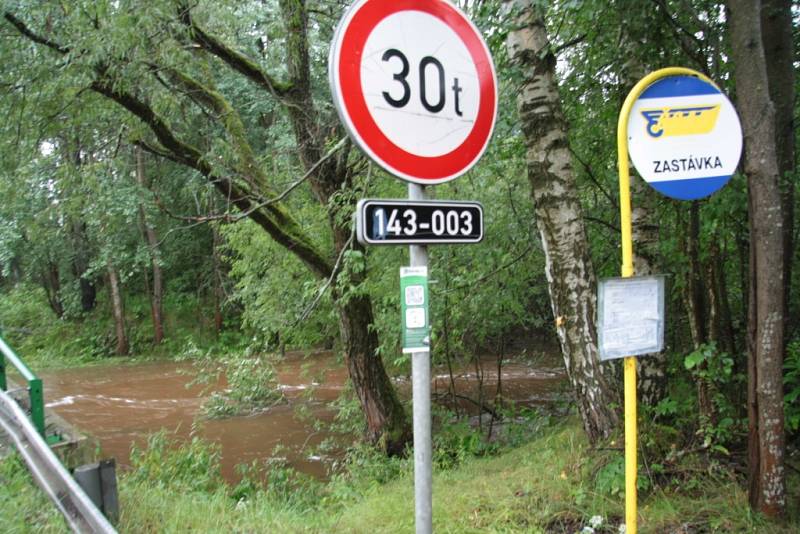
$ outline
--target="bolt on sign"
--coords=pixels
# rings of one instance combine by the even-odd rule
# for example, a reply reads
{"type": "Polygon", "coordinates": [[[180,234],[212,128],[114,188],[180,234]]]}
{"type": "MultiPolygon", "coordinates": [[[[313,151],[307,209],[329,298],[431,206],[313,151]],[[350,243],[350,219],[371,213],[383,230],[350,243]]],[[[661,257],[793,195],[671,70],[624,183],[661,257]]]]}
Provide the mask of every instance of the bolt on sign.
{"type": "Polygon", "coordinates": [[[712,82],[689,75],[663,77],[650,85],[638,97],[631,108],[627,131],[631,160],[642,178],[662,194],[680,200],[693,200],[706,197],[723,187],[736,171],[742,151],[742,129],[735,109],[726,96],[712,82]]]}

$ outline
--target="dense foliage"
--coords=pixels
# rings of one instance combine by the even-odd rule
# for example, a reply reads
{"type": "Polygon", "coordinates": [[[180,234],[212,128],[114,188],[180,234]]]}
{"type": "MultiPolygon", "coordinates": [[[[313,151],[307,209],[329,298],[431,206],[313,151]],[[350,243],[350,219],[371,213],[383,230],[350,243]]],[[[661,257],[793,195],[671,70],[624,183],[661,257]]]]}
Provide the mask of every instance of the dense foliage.
{"type": "MultiPolygon", "coordinates": [[[[282,399],[272,387],[275,359],[288,348],[332,347],[351,361],[345,326],[351,303],[364,302],[372,315],[368,330],[378,335],[374,353],[393,374],[408,374],[409,361],[399,350],[399,267],[407,262],[404,247],[363,248],[353,242],[351,215],[359,198],[404,198],[405,186],[379,169],[346,141],[329,95],[326,67],[329,42],[346,2],[335,0],[194,1],[154,0],[145,3],[126,0],[51,2],[4,0],[0,39],[0,115],[0,331],[40,364],[98,360],[116,353],[200,356],[211,375],[226,366],[231,392],[212,398],[211,414],[228,415],[267,407],[282,399]],[[309,98],[318,116],[305,144],[289,80],[299,79],[295,4],[302,6],[309,98]],[[239,69],[197,43],[213,38],[241,55],[239,69]],[[243,72],[248,64],[272,77],[260,85],[243,72]],[[337,180],[319,178],[329,163],[337,180]]],[[[723,190],[705,200],[687,203],[656,195],[635,178],[636,250],[647,270],[669,275],[665,389],[643,406],[644,454],[650,461],[643,486],[686,476],[684,455],[699,455],[711,465],[743,464],[747,445],[748,307],[752,298],[748,182],[738,173],[723,190]]],[[[435,188],[435,198],[480,200],[486,211],[485,241],[478,245],[431,248],[434,363],[477,362],[479,355],[553,351],[556,344],[543,250],[526,170],[526,144],[515,103],[524,74],[508,57],[506,42],[513,16],[500,1],[460,2],[483,32],[496,61],[501,103],[493,141],[479,165],[460,179],[435,188]]],[[[619,274],[619,229],[615,134],[619,107],[633,84],[647,72],[668,65],[685,65],[707,74],[737,101],[727,8],[717,1],[583,0],[542,3],[549,36],[592,262],[599,277],[619,274]]],[[[800,437],[800,272],[796,245],[787,248],[784,383],[788,462],[796,464],[800,437]]],[[[492,445],[452,429],[439,437],[437,461],[443,465],[486,453],[492,445]]],[[[143,478],[174,479],[160,455],[169,454],[161,436],[137,456],[143,478]]],[[[593,465],[594,492],[616,496],[621,490],[619,456],[593,465]]],[[[785,213],[794,212],[798,175],[794,165],[780,176],[785,213]]],[[[202,459],[197,468],[213,467],[215,455],[194,441],[179,452],[202,459]]],[[[798,10],[792,9],[793,62],[797,68],[798,10]]],[[[800,229],[797,218],[786,218],[789,239],[800,229]]],[[[199,479],[209,492],[218,491],[216,479],[199,479]]],[[[505,407],[501,397],[491,403],[495,416],[505,407]]],[[[586,499],[586,489],[579,484],[575,498],[586,499]]]]}

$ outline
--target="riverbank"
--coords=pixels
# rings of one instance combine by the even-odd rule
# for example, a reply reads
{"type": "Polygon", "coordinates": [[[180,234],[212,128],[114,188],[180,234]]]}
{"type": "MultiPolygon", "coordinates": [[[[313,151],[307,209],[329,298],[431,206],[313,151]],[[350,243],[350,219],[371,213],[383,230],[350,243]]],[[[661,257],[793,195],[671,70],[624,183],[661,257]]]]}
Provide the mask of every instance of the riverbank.
{"type": "MultiPolygon", "coordinates": [[[[123,469],[130,469],[129,456],[132,444],[141,447],[152,433],[162,431],[185,442],[196,436],[220,447],[223,477],[230,483],[238,482],[235,465],[256,460],[277,457],[286,458],[292,467],[320,479],[325,479],[332,464],[340,458],[342,450],[355,440],[361,429],[339,434],[333,428],[339,405],[349,397],[339,398],[346,389],[347,372],[331,351],[287,353],[280,361],[268,362],[274,370],[272,383],[260,385],[271,387],[282,396],[282,401],[267,408],[240,415],[208,418],[203,409],[217,392],[227,391],[231,385],[223,377],[214,375],[214,381],[205,387],[197,384],[198,362],[175,362],[167,361],[112,365],[88,369],[84,367],[42,372],[47,406],[96,439],[104,457],[114,457],[123,469]]],[[[528,406],[545,407],[563,398],[564,372],[551,361],[548,366],[507,359],[501,367],[501,386],[505,402],[528,406]]],[[[475,399],[494,397],[497,390],[497,358],[480,360],[481,378],[476,378],[474,365],[455,367],[451,378],[445,367],[434,367],[433,389],[440,404],[457,406],[462,416],[476,415],[475,399]],[[449,384],[454,387],[456,404],[447,393],[449,384]]],[[[398,392],[405,399],[410,398],[410,384],[405,376],[394,379],[398,392]]]]}
{"type": "Polygon", "coordinates": [[[153,361],[197,359],[209,352],[223,353],[243,352],[250,339],[236,325],[218,332],[214,328],[212,320],[196,301],[179,294],[167,298],[164,316],[165,339],[159,344],[153,344],[153,329],[150,320],[149,300],[140,296],[131,296],[126,302],[126,325],[130,348],[128,356],[114,355],[115,341],[114,325],[106,304],[102,301],[93,312],[57,319],[46,305],[41,289],[25,287],[3,294],[3,304],[0,308],[0,334],[34,372],[56,369],[79,368],[97,366],[136,364],[153,361]]]}
{"type": "MultiPolygon", "coordinates": [[[[214,473],[194,477],[212,466],[200,445],[174,454],[195,458],[197,473],[169,471],[175,457],[161,457],[165,472],[155,473],[144,470],[123,476],[120,481],[121,515],[120,533],[220,532],[313,532],[394,533],[413,532],[413,479],[409,460],[364,461],[324,484],[293,478],[276,465],[269,488],[231,487],[214,480],[214,473]]],[[[488,459],[471,457],[451,468],[438,467],[434,475],[434,531],[439,532],[512,532],[617,533],[624,510],[624,495],[608,490],[609,451],[590,449],[575,418],[539,428],[537,437],[488,459]]],[[[772,523],[750,513],[743,484],[730,469],[711,463],[700,469],[700,459],[686,455],[680,476],[661,477],[640,494],[640,529],[641,533],[792,533],[800,529],[799,509],[789,506],[791,516],[785,523],[772,523]]],[[[23,480],[28,477],[11,459],[1,463],[0,520],[14,532],[66,532],[62,520],[47,511],[51,506],[23,480]]],[[[792,474],[790,498],[797,499],[798,479],[792,474]]]]}

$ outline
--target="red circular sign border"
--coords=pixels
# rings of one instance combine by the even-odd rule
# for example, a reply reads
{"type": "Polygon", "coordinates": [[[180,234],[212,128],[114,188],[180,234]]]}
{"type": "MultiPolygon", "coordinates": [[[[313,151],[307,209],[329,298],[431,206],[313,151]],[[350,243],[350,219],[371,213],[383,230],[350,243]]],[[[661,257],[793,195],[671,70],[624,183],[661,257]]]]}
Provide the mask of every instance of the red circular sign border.
{"type": "Polygon", "coordinates": [[[416,0],[397,0],[390,2],[364,0],[362,4],[353,6],[354,13],[348,13],[337,35],[338,54],[333,57],[339,62],[331,67],[337,69],[335,81],[340,87],[333,87],[341,101],[340,110],[347,126],[373,157],[388,170],[406,180],[425,185],[442,183],[456,178],[471,168],[485,151],[493,131],[497,106],[497,82],[490,54],[480,35],[470,21],[456,8],[446,1],[416,0]],[[401,11],[420,11],[438,18],[455,32],[469,51],[478,73],[480,91],[479,110],[471,132],[459,147],[444,155],[433,157],[418,156],[404,150],[391,141],[379,128],[368,109],[362,90],[360,60],[364,45],[372,31],[383,19],[401,11]],[[344,61],[345,50],[354,56],[352,61],[344,61]]]}

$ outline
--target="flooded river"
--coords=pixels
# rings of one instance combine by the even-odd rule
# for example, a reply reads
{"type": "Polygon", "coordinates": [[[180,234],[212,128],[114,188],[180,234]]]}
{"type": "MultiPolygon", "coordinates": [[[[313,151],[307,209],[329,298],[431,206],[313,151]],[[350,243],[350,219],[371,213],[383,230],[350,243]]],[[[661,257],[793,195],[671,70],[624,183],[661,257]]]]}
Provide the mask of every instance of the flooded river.
{"type": "MultiPolygon", "coordinates": [[[[205,399],[201,386],[186,387],[194,379],[195,371],[191,363],[166,362],[110,365],[42,373],[47,406],[78,428],[98,440],[104,457],[114,457],[123,468],[128,466],[131,445],[144,443],[149,434],[164,429],[181,438],[189,438],[193,431],[203,438],[219,444],[221,448],[223,476],[230,481],[235,480],[234,465],[272,457],[276,446],[282,446],[279,455],[300,471],[322,478],[327,475],[327,459],[309,455],[307,448],[318,444],[328,436],[314,428],[314,418],[330,423],[335,415],[329,404],[339,396],[347,378],[346,369],[328,351],[305,356],[294,352],[278,365],[278,380],[288,402],[254,415],[195,422],[205,399]],[[307,414],[301,418],[298,408],[307,414]]],[[[564,378],[563,369],[548,361],[548,367],[506,362],[502,367],[501,382],[504,397],[533,405],[547,403],[561,390],[564,378]]],[[[478,383],[484,382],[485,398],[494,399],[497,380],[496,359],[482,361],[478,371],[472,365],[454,372],[456,391],[465,397],[478,398],[478,383]]],[[[436,368],[433,389],[441,394],[447,393],[450,377],[446,369],[436,368]]],[[[403,378],[395,381],[401,396],[410,397],[410,384],[403,378]]],[[[461,406],[474,408],[468,401],[461,406]]]]}

